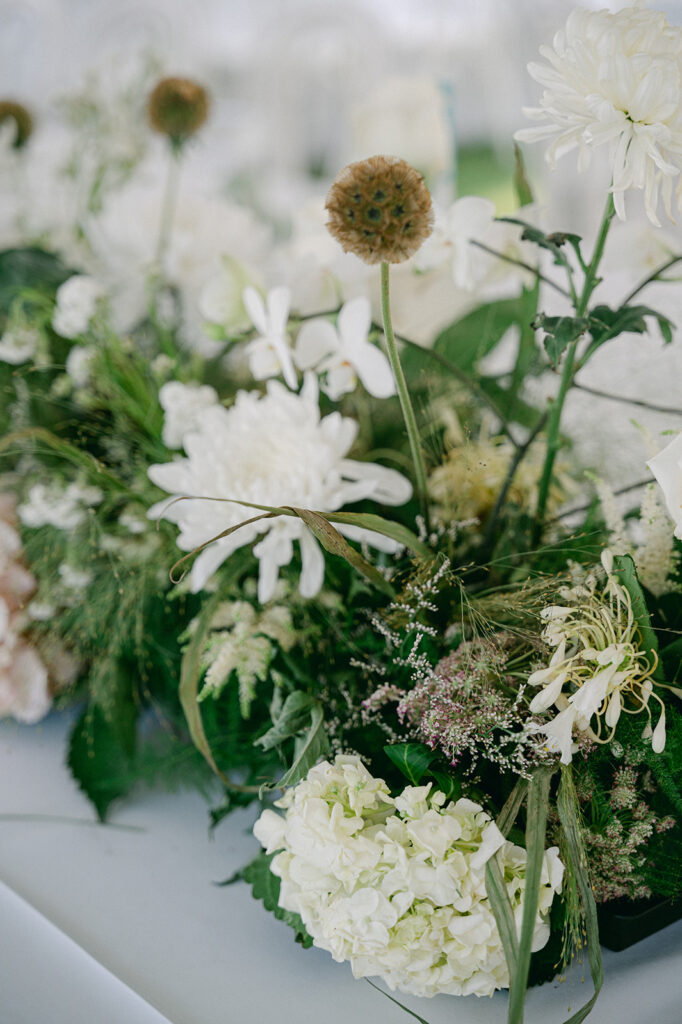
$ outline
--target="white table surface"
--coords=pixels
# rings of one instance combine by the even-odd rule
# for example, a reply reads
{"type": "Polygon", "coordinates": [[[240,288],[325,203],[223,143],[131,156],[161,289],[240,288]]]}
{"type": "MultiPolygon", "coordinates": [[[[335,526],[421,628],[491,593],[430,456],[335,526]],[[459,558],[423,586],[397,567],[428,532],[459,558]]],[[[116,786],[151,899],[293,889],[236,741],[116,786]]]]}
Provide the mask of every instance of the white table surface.
{"type": "MultiPolygon", "coordinates": [[[[0,881],[0,1021],[4,1024],[218,1024],[296,1024],[398,1023],[412,1019],[322,951],[297,946],[288,928],[265,912],[243,883],[219,889],[213,885],[247,862],[259,847],[249,832],[255,812],[238,811],[209,836],[207,806],[202,797],[192,791],[171,793],[140,791],[115,807],[109,828],[95,825],[91,809],[62,764],[68,720],[54,714],[38,726],[26,727],[7,721],[0,723],[0,881]]],[[[619,954],[605,952],[606,984],[590,1022],[597,1024],[679,1024],[682,1020],[682,922],[619,954]]],[[[500,992],[491,999],[437,997],[432,1000],[399,997],[432,1024],[504,1024],[506,997],[500,992]]],[[[529,994],[527,1024],[559,1024],[590,996],[587,966],[573,971],[567,982],[547,984],[529,994]]]]}

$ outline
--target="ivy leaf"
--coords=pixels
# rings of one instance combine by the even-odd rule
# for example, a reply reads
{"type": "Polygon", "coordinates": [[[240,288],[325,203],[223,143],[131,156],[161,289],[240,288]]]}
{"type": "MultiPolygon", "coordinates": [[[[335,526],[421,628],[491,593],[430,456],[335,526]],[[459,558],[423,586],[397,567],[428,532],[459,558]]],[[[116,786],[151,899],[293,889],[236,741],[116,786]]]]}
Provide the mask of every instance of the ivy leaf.
{"type": "Polygon", "coordinates": [[[543,343],[548,356],[553,367],[557,368],[562,354],[568,346],[579,338],[590,326],[590,321],[585,317],[549,316],[540,313],[533,322],[534,328],[544,331],[543,343]]]}
{"type": "Polygon", "coordinates": [[[428,767],[437,755],[423,744],[406,742],[406,743],[388,745],[384,746],[385,753],[412,785],[417,786],[427,771],[428,767]]]}
{"type": "Polygon", "coordinates": [[[280,879],[271,872],[270,867],[274,854],[261,853],[239,873],[241,878],[251,886],[253,897],[261,901],[267,910],[294,930],[296,942],[300,943],[304,948],[310,948],[314,941],[307,931],[300,916],[295,913],[282,909],[279,905],[280,879]]]}
{"type": "Polygon", "coordinates": [[[287,739],[303,731],[310,720],[311,710],[315,702],[309,695],[297,690],[288,695],[277,717],[272,726],[265,734],[254,741],[255,745],[261,746],[266,751],[279,745],[287,739]]]}
{"type": "Polygon", "coordinates": [[[113,800],[125,794],[129,788],[131,780],[131,756],[121,744],[114,728],[107,720],[98,705],[92,705],[85,710],[77,722],[71,734],[67,759],[68,766],[75,780],[94,806],[100,821],[104,821],[109,807],[113,800]]]}

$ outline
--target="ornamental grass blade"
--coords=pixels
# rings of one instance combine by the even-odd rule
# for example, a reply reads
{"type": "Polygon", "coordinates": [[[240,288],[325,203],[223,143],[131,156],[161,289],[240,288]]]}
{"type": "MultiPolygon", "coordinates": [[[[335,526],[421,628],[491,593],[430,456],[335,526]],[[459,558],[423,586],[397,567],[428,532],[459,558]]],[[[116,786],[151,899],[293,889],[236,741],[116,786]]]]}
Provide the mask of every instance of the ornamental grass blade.
{"type": "Polygon", "coordinates": [[[34,427],[11,432],[0,439],[0,454],[6,451],[14,445],[24,441],[42,442],[48,449],[65,460],[82,469],[93,479],[106,480],[107,485],[119,492],[132,493],[127,485],[101,463],[89,452],[81,449],[44,428],[34,427]]]}
{"type": "MultiPolygon", "coordinates": [[[[486,890],[502,943],[509,972],[510,979],[517,970],[519,945],[514,917],[497,852],[487,863],[485,872],[486,890]]],[[[496,822],[502,834],[506,837],[517,816],[526,794],[527,784],[526,779],[519,779],[506,802],[496,822]]]]}
{"type": "Polygon", "coordinates": [[[566,843],[571,868],[576,880],[581,899],[585,921],[588,959],[595,992],[585,1005],[568,1019],[564,1024],[582,1024],[595,1005],[603,984],[604,975],[598,928],[597,909],[590,882],[587,866],[587,858],[577,812],[577,800],[570,766],[562,766],[562,771],[557,800],[557,808],[566,843]]]}
{"type": "Polygon", "coordinates": [[[525,1000],[537,911],[544,855],[546,825],[549,806],[549,790],[553,769],[541,766],[534,774],[528,788],[526,838],[527,861],[526,866],[526,881],[523,905],[521,930],[516,968],[510,977],[508,1024],[523,1024],[525,1000]]]}
{"type": "Polygon", "coordinates": [[[330,522],[353,526],[371,531],[392,539],[409,550],[423,560],[429,562],[433,560],[433,551],[425,544],[410,530],[401,523],[395,522],[373,513],[336,512],[332,513],[320,513],[330,522]]]}
{"type": "Polygon", "coordinates": [[[349,543],[321,513],[298,508],[292,506],[292,510],[308,527],[316,538],[329,553],[340,556],[378,588],[391,598],[395,597],[395,591],[391,585],[382,575],[377,568],[370,563],[355,549],[349,543]]]}
{"type": "Polygon", "coordinates": [[[366,982],[392,1002],[399,1007],[405,1012],[411,1016],[421,1024],[430,1024],[426,1020],[407,1007],[373,982],[368,977],[364,977],[366,982]]]}

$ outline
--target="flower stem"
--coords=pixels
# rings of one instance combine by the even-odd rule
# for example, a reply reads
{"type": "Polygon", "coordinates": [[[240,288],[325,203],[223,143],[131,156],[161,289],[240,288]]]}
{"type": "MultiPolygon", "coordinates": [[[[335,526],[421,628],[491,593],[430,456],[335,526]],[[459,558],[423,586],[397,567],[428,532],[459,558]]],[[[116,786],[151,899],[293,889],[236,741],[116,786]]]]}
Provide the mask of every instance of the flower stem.
{"type": "Polygon", "coordinates": [[[162,271],[164,259],[168,249],[170,241],[177,202],[181,153],[181,149],[170,147],[169,152],[169,160],[160,216],[159,227],[155,257],[155,261],[160,272],[162,271]]]}
{"type": "Polygon", "coordinates": [[[381,262],[381,300],[383,321],[387,350],[395,381],[408,436],[416,481],[416,488],[427,531],[429,527],[429,520],[427,496],[426,470],[415,416],[406,381],[400,361],[390,311],[389,274],[389,263],[381,262]]]}
{"type": "MultiPolygon", "coordinates": [[[[558,392],[550,406],[547,429],[547,449],[538,491],[538,503],[532,541],[532,546],[537,545],[542,533],[556,456],[561,446],[560,427],[562,413],[566,397],[573,381],[578,343],[579,339],[575,339],[567,349],[558,392]]],[[[592,258],[588,266],[581,294],[575,309],[576,318],[584,317],[587,310],[589,301],[599,281],[598,272],[611,222],[615,213],[613,195],[609,193],[592,258]]]]}

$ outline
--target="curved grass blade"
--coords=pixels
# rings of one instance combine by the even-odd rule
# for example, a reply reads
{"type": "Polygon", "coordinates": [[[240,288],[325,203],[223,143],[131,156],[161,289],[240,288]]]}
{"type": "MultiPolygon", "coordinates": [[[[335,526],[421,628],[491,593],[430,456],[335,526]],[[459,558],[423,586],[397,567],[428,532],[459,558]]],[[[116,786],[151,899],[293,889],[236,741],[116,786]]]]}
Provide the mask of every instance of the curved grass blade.
{"type": "MultiPolygon", "coordinates": [[[[487,862],[485,872],[486,890],[501,939],[509,972],[510,979],[517,970],[519,945],[515,922],[498,854],[496,854],[487,862]]],[[[526,794],[527,784],[526,779],[519,779],[512,791],[497,819],[497,825],[503,835],[507,836],[517,816],[526,794]]]]}
{"type": "Polygon", "coordinates": [[[549,789],[553,769],[541,767],[534,774],[528,788],[526,839],[527,862],[526,867],[526,882],[523,905],[521,930],[516,968],[511,974],[508,1013],[508,1024],[523,1024],[524,1014],[524,1005],[529,973],[532,943],[538,904],[544,853],[546,825],[549,806],[549,789]]]}
{"type": "Polygon", "coordinates": [[[586,853],[582,838],[577,811],[577,800],[570,766],[562,766],[562,771],[557,800],[557,809],[566,840],[566,845],[572,870],[578,886],[585,918],[588,959],[595,992],[585,1005],[568,1019],[564,1024],[582,1024],[595,1005],[603,984],[604,975],[598,929],[597,909],[588,874],[586,853]]]}
{"type": "Polygon", "coordinates": [[[334,527],[323,514],[303,509],[292,507],[297,516],[305,523],[317,539],[329,553],[342,557],[357,571],[364,576],[380,590],[392,598],[396,597],[394,589],[375,566],[371,565],[334,527]]]}
{"type": "Polygon", "coordinates": [[[48,447],[51,451],[85,471],[94,478],[105,479],[110,486],[119,492],[132,493],[127,485],[111,472],[91,454],[60,438],[47,429],[39,427],[34,427],[11,432],[0,439],[0,454],[8,450],[12,445],[25,441],[34,441],[41,442],[48,447]]]}
{"type": "Polygon", "coordinates": [[[366,976],[365,981],[372,987],[379,992],[409,1015],[422,1024],[430,1024],[426,1020],[410,1009],[377,985],[368,978],[366,976]]]}

